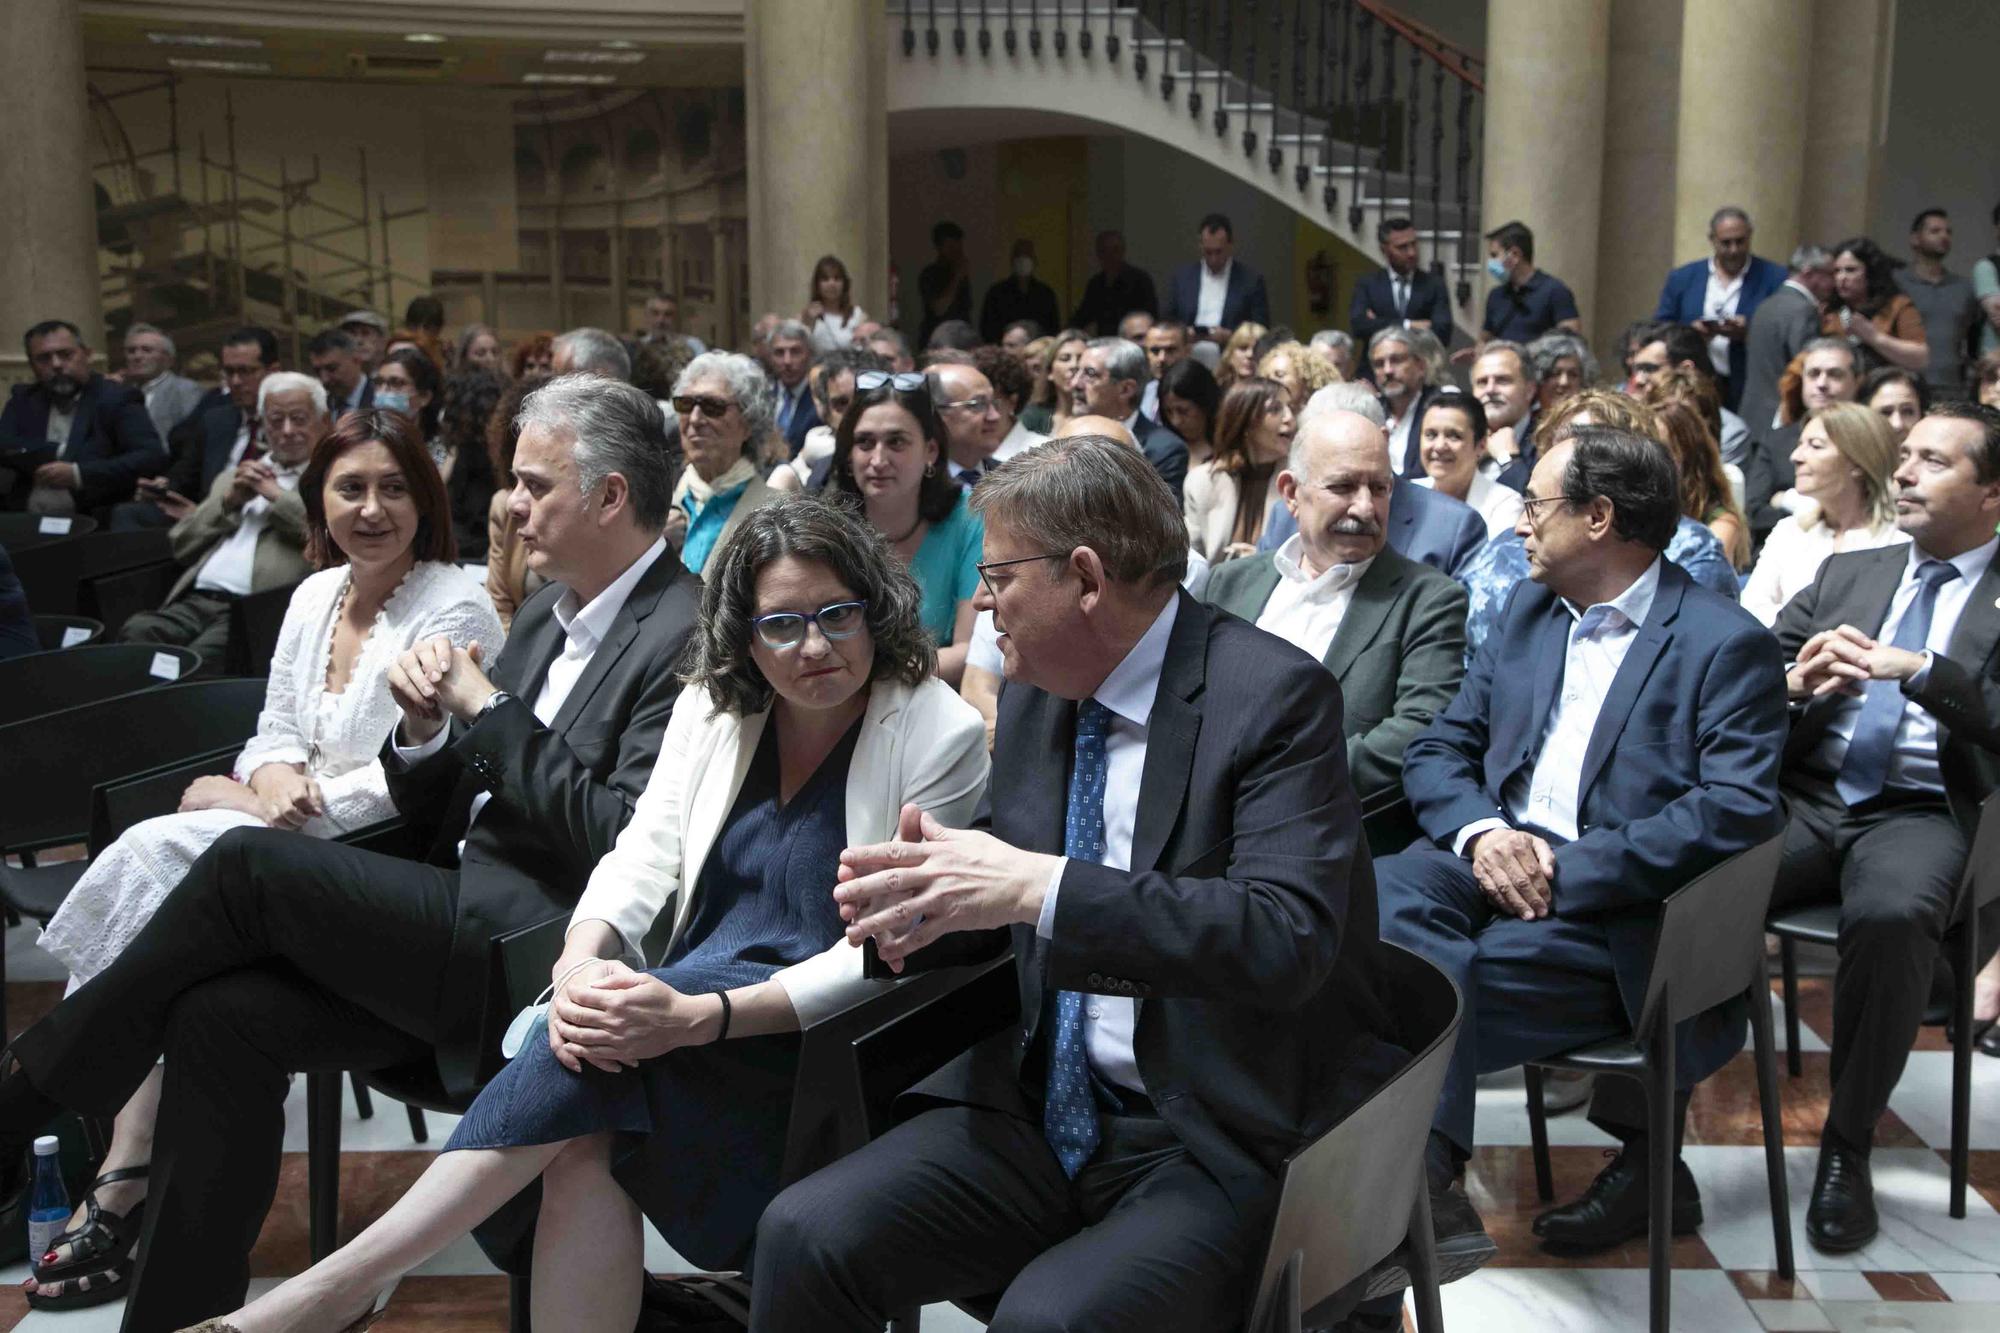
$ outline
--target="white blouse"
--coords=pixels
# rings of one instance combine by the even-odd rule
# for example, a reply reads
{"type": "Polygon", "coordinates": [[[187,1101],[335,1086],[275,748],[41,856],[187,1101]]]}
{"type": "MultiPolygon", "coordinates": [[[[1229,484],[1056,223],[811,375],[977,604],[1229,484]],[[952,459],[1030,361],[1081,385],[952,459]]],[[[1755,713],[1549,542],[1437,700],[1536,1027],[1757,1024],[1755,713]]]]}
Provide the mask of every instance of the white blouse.
{"type": "MultiPolygon", "coordinates": [[[[1478,512],[1486,523],[1488,539],[1513,530],[1523,510],[1523,496],[1511,487],[1502,485],[1483,473],[1475,471],[1465,502],[1478,512]]],[[[1415,479],[1415,484],[1435,489],[1434,479],[1427,475],[1415,479]]]]}
{"type": "Polygon", "coordinates": [[[1910,538],[1891,523],[1875,529],[1853,529],[1839,535],[1819,520],[1816,505],[1805,513],[1788,515],[1773,528],[1742,591],[1741,605],[1767,627],[1773,625],[1786,604],[1813,581],[1827,557],[1838,552],[1869,550],[1904,543],[1910,538]]]}
{"type": "Polygon", "coordinates": [[[869,319],[862,308],[855,304],[844,319],[831,310],[824,311],[810,328],[810,340],[813,352],[819,354],[850,346],[856,329],[869,319]]]}

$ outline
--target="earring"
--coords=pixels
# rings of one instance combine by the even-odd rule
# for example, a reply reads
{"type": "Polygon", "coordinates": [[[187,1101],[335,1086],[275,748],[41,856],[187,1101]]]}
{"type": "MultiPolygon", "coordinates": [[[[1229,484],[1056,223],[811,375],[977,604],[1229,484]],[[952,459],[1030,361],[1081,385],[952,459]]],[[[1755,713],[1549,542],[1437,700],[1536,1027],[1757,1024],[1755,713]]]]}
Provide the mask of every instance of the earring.
{"type": "Polygon", "coordinates": [[[935,460],[927,464],[924,474],[925,478],[934,478],[937,474],[937,466],[935,460]]]}

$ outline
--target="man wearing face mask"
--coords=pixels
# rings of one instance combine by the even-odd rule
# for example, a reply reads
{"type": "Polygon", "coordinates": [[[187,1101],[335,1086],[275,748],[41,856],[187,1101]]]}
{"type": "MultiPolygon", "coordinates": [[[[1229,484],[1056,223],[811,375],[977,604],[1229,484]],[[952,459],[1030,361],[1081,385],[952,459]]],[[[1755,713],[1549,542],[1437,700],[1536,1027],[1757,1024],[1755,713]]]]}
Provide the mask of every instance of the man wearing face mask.
{"type": "Polygon", "coordinates": [[[1553,329],[1582,334],[1582,323],[1572,291],[1561,280],[1536,268],[1533,261],[1534,239],[1532,231],[1520,221],[1510,221],[1484,236],[1488,247],[1487,274],[1496,285],[1488,293],[1485,316],[1478,340],[1480,346],[1496,337],[1525,345],[1553,329]]]}
{"type": "Polygon", "coordinates": [[[170,530],[169,539],[184,571],[159,610],[137,614],[127,621],[118,635],[125,642],[182,645],[201,653],[203,672],[220,672],[228,649],[230,606],[247,595],[294,584],[312,571],[304,551],[307,529],[305,505],[295,488],[315,446],[331,426],[327,393],[317,378],[280,370],[264,377],[259,389],[258,412],[266,454],[241,460],[232,470],[217,476],[206,498],[170,530]]]}
{"type": "Polygon", "coordinates": [[[28,328],[23,342],[36,382],[15,387],[0,418],[0,508],[61,516],[99,508],[130,498],[139,477],[163,470],[168,459],[139,389],[114,382],[90,369],[90,350],[75,325],[52,319],[28,328]]]}
{"type": "Polygon", "coordinates": [[[1033,321],[1041,330],[1052,331],[1060,327],[1060,314],[1054,290],[1035,276],[1036,255],[1033,240],[1017,237],[1012,246],[1010,275],[990,286],[983,300],[979,326],[983,340],[988,343],[999,343],[1004,330],[1011,324],[1023,320],[1033,321]]]}

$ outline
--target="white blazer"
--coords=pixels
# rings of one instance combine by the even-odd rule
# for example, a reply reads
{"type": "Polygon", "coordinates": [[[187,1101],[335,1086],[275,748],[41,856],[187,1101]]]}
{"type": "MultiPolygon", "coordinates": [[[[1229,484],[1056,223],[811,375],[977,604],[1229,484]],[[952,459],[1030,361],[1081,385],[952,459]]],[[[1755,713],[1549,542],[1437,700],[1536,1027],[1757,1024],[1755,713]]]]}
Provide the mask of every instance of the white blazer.
{"type": "MultiPolygon", "coordinates": [[[[672,930],[664,951],[672,951],[692,917],[702,867],[736,801],[771,711],[751,715],[715,714],[707,690],[689,685],[677,699],[654,771],[614,849],[597,864],[573,914],[571,924],[601,920],[618,931],[629,966],[648,966],[640,948],[657,921],[672,911],[672,930]]],[[[965,826],[986,785],[989,763],[982,717],[934,676],[914,688],[885,680],[874,684],[852,755],[844,799],[848,845],[883,842],[895,837],[901,806],[915,803],[949,827],[965,826]]],[[[862,950],[842,939],[822,954],[776,972],[803,1027],[841,1011],[887,985],[862,979],[862,950]]]]}

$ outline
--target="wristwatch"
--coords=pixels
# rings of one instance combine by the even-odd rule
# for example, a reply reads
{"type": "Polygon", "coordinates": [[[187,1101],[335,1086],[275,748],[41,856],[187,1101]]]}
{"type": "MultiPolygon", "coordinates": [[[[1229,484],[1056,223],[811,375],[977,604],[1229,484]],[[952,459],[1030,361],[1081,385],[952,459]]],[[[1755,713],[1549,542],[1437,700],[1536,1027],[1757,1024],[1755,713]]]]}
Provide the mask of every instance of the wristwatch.
{"type": "Polygon", "coordinates": [[[510,693],[503,690],[495,690],[475,713],[471,721],[476,724],[493,711],[504,701],[515,697],[510,693]]]}

